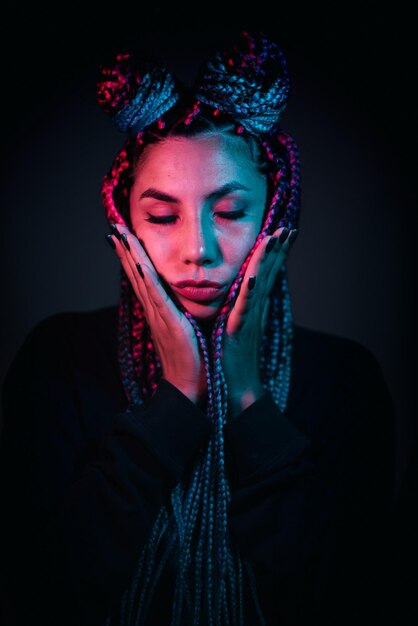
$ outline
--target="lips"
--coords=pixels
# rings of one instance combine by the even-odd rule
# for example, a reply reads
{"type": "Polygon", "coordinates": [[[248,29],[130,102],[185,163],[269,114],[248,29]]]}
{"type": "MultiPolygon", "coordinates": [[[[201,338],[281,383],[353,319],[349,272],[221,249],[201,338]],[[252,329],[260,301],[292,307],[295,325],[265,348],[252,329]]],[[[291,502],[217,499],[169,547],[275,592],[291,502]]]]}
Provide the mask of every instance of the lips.
{"type": "Polygon", "coordinates": [[[197,287],[201,288],[206,287],[220,288],[224,286],[223,284],[217,282],[206,280],[199,281],[190,279],[178,282],[173,285],[180,288],[188,286],[197,287]]]}
{"type": "Polygon", "coordinates": [[[177,285],[173,285],[173,289],[186,298],[193,301],[204,302],[210,302],[215,300],[222,296],[225,290],[225,286],[214,287],[212,286],[194,286],[190,284],[179,288],[178,283],[177,285]]]}

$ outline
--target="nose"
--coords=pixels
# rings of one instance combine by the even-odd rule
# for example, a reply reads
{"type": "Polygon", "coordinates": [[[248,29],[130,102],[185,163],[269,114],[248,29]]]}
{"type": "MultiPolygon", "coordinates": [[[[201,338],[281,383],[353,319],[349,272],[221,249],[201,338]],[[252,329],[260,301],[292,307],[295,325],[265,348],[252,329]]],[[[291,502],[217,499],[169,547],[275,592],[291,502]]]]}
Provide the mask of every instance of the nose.
{"type": "Polygon", "coordinates": [[[208,265],[215,262],[218,254],[218,246],[216,234],[212,223],[209,216],[201,216],[184,225],[183,231],[180,244],[181,255],[182,259],[185,264],[208,265]]]}

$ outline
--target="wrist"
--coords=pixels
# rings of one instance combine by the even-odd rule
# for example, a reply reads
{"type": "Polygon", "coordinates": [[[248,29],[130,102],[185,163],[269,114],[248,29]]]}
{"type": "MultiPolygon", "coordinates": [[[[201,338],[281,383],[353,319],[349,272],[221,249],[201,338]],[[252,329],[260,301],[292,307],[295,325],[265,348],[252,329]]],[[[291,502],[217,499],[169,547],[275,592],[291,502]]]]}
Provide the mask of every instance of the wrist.
{"type": "Polygon", "coordinates": [[[261,382],[257,381],[257,382],[242,386],[239,389],[235,388],[228,391],[228,401],[229,413],[232,419],[233,419],[240,413],[257,401],[265,392],[265,390],[261,382]]]}
{"type": "Polygon", "coordinates": [[[198,393],[196,389],[193,386],[183,383],[176,382],[166,377],[163,377],[164,379],[175,387],[195,404],[197,405],[199,400],[198,393]]]}

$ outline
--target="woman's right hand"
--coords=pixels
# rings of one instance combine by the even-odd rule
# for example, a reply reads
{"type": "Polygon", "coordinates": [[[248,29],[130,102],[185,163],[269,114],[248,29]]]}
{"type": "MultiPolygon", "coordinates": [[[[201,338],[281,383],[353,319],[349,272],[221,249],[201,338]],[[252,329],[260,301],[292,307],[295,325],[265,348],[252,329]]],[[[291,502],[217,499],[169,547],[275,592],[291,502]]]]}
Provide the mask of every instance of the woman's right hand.
{"type": "Polygon", "coordinates": [[[119,224],[112,229],[120,234],[119,240],[116,234],[107,236],[115,243],[115,250],[137,297],[144,309],[144,313],[151,332],[152,339],[160,359],[164,378],[183,392],[195,405],[207,395],[207,384],[203,358],[200,352],[198,341],[192,326],[188,319],[176,306],[165,290],[154,266],[138,239],[126,226],[119,224]],[[139,263],[143,273],[143,279],[137,268],[136,263],[139,263]]]}

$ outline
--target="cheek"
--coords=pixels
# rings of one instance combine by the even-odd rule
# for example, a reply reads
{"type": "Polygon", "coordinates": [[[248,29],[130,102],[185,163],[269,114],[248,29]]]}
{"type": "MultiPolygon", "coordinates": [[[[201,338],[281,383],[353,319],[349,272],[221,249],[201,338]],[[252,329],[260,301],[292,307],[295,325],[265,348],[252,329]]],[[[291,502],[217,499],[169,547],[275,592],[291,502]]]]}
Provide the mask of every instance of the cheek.
{"type": "MultiPolygon", "coordinates": [[[[259,231],[258,224],[254,223],[232,224],[226,229],[219,229],[216,233],[217,242],[222,256],[223,264],[229,266],[234,274],[238,272],[253,246],[259,231]]],[[[161,229],[161,233],[156,227],[148,228],[142,223],[141,228],[135,228],[135,224],[133,224],[133,233],[143,242],[143,246],[158,273],[167,278],[173,268],[173,255],[177,257],[179,241],[177,235],[174,241],[171,241],[171,237],[167,235],[167,231],[161,229]]]]}
{"type": "Polygon", "coordinates": [[[255,242],[258,232],[255,224],[251,224],[241,225],[237,224],[235,228],[230,228],[228,232],[224,232],[219,239],[220,246],[223,252],[224,261],[239,268],[247,257],[255,242]]]}
{"type": "Polygon", "coordinates": [[[164,258],[164,251],[167,255],[167,246],[164,246],[163,237],[159,235],[155,228],[149,229],[144,222],[139,220],[134,213],[132,220],[132,231],[143,247],[147,255],[159,273],[161,266],[165,265],[164,258]]]}
{"type": "Polygon", "coordinates": [[[144,230],[138,232],[137,237],[141,241],[147,255],[151,260],[158,273],[165,274],[166,270],[169,266],[170,246],[167,245],[167,241],[162,237],[155,231],[149,231],[142,229],[144,230]]]}

